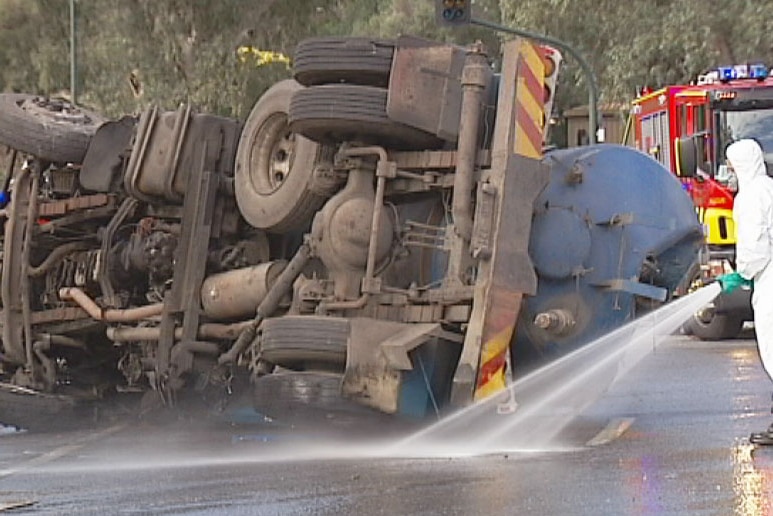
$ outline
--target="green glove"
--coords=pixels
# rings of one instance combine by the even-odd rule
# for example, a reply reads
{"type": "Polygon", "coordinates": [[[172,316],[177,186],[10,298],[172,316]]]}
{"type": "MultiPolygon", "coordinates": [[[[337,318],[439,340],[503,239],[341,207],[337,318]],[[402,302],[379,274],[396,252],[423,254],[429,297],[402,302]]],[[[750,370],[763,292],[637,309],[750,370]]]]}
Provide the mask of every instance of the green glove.
{"type": "Polygon", "coordinates": [[[751,287],[754,281],[745,279],[737,272],[730,273],[718,276],[717,280],[721,285],[723,293],[730,293],[737,289],[738,287],[745,286],[751,287]]]}

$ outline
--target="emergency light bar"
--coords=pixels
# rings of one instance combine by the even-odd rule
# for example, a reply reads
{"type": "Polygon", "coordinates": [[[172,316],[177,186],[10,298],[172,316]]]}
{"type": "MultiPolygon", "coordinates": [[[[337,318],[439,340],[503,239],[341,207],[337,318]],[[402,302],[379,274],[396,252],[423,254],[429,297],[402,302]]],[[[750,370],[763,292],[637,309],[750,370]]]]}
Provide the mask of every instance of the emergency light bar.
{"type": "Polygon", "coordinates": [[[769,71],[767,67],[763,64],[741,64],[743,65],[723,66],[717,68],[718,75],[719,80],[723,82],[739,79],[753,79],[762,80],[768,77],[769,71]]]}

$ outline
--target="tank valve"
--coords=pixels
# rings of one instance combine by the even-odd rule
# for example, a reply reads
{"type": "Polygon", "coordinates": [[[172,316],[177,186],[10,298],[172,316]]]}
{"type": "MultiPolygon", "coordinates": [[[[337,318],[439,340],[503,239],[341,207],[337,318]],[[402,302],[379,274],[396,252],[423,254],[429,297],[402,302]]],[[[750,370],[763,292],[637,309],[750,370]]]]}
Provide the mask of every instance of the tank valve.
{"type": "Polygon", "coordinates": [[[567,332],[573,328],[575,324],[575,320],[573,316],[569,311],[562,309],[553,309],[537,314],[534,320],[535,326],[554,334],[562,334],[567,332]]]}

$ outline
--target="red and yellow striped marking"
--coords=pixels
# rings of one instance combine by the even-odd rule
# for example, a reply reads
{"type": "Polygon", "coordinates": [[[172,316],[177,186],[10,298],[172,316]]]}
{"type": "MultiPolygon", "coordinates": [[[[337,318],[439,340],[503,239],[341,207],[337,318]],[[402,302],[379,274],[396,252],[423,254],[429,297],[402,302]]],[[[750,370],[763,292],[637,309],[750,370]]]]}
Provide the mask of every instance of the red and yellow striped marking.
{"type": "MultiPolygon", "coordinates": [[[[507,357],[522,299],[521,293],[497,284],[494,278],[490,287],[489,298],[481,335],[481,352],[474,396],[475,400],[484,399],[507,389],[507,357]]],[[[514,132],[512,153],[537,160],[542,159],[542,150],[545,118],[544,111],[544,101],[545,65],[541,50],[534,44],[524,40],[519,43],[515,81],[516,87],[514,107],[514,132]]]]}
{"type": "Polygon", "coordinates": [[[491,304],[486,319],[482,334],[483,344],[481,348],[480,364],[474,396],[474,401],[484,399],[507,388],[506,367],[507,354],[515,325],[515,320],[519,312],[521,301],[521,295],[506,289],[491,286],[491,304]]]}
{"type": "Polygon", "coordinates": [[[523,39],[520,45],[517,66],[515,113],[515,122],[514,153],[539,160],[542,156],[542,149],[545,119],[544,110],[545,65],[541,51],[538,46],[523,39]]]}

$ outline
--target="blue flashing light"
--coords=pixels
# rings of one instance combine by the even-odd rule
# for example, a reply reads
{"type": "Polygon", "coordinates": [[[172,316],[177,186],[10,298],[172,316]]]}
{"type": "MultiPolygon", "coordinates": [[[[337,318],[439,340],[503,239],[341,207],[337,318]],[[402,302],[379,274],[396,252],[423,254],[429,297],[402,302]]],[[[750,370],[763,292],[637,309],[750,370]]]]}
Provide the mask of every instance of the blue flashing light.
{"type": "Polygon", "coordinates": [[[720,80],[725,81],[729,81],[737,78],[736,70],[734,67],[725,66],[717,68],[720,76],[720,80]]]}
{"type": "Polygon", "coordinates": [[[761,64],[754,64],[749,66],[749,74],[750,78],[759,79],[764,79],[768,77],[769,71],[765,65],[761,64]]]}

